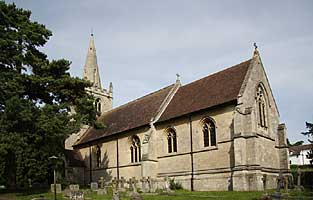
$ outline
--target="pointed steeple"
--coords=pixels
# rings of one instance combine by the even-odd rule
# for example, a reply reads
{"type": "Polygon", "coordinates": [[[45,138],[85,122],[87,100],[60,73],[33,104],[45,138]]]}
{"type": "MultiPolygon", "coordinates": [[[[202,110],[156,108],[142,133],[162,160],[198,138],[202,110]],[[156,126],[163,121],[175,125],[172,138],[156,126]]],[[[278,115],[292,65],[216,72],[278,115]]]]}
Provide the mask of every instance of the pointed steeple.
{"type": "Polygon", "coordinates": [[[84,77],[87,81],[88,80],[93,83],[93,87],[95,87],[101,89],[101,85],[99,73],[99,68],[98,68],[96,52],[93,33],[91,35],[90,42],[87,54],[86,61],[84,68],[84,77]]]}

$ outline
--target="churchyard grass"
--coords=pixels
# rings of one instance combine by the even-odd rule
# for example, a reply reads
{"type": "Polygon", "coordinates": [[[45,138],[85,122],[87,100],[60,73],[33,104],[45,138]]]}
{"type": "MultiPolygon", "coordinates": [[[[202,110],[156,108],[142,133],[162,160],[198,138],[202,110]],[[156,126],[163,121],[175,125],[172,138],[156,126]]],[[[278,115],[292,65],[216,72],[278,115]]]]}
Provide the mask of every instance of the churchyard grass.
{"type": "MultiPolygon", "coordinates": [[[[226,191],[204,192],[192,192],[184,190],[177,190],[174,194],[170,195],[160,195],[144,194],[143,196],[144,200],[192,200],[200,200],[204,199],[217,200],[255,200],[260,199],[263,193],[261,192],[234,192],[226,191]]],[[[28,192],[26,193],[16,193],[0,194],[0,200],[7,200],[11,199],[16,200],[30,200],[33,198],[37,198],[41,196],[45,197],[46,199],[53,200],[53,193],[49,192],[35,192],[32,194],[28,192]]],[[[97,195],[96,192],[88,192],[85,196],[85,200],[111,200],[113,195],[97,195]]],[[[289,193],[292,196],[306,196],[308,199],[309,195],[313,200],[313,191],[299,192],[294,191],[289,193]]],[[[64,198],[62,194],[58,194],[58,200],[68,200],[68,198],[64,198]]],[[[130,199],[123,192],[121,200],[130,199]]]]}

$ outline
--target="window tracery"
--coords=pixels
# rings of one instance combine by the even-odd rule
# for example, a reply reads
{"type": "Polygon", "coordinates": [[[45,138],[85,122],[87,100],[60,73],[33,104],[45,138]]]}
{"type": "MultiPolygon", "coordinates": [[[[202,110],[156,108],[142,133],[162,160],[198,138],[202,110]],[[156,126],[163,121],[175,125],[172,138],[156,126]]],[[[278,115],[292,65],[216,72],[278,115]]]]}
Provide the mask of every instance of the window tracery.
{"type": "Polygon", "coordinates": [[[168,146],[167,144],[168,148],[168,153],[177,152],[177,138],[176,131],[172,128],[168,128],[167,131],[167,140],[168,146]]]}
{"type": "Polygon", "coordinates": [[[258,88],[257,86],[256,97],[257,107],[258,119],[258,123],[260,127],[267,128],[267,111],[266,96],[265,92],[261,84],[259,84],[258,88]]]}
{"type": "Polygon", "coordinates": [[[131,145],[130,149],[131,153],[131,163],[133,163],[140,162],[141,160],[141,150],[140,141],[139,137],[135,135],[136,136],[132,136],[131,141],[131,145]]]}
{"type": "Polygon", "coordinates": [[[216,146],[216,128],[214,123],[211,119],[207,118],[205,120],[204,118],[202,125],[203,139],[204,143],[204,147],[212,146],[216,146]]]}

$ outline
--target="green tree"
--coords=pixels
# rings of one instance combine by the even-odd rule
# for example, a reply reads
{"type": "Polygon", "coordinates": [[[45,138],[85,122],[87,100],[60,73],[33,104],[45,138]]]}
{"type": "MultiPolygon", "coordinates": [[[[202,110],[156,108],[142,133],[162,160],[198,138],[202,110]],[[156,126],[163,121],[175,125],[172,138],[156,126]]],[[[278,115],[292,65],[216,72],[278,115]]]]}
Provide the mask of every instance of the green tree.
{"type": "Polygon", "coordinates": [[[299,146],[304,144],[304,141],[299,141],[292,143],[290,143],[289,139],[287,139],[287,143],[288,147],[299,146]]]}
{"type": "MultiPolygon", "coordinates": [[[[306,122],[306,128],[309,129],[305,132],[302,132],[302,134],[308,136],[309,138],[313,138],[313,123],[306,122]]],[[[310,163],[313,164],[313,149],[312,147],[309,153],[308,152],[307,158],[310,159],[310,163]]],[[[309,139],[308,140],[312,145],[313,141],[313,140],[309,139]]]]}
{"type": "Polygon", "coordinates": [[[85,92],[85,88],[91,84],[79,78],[72,78],[68,71],[71,63],[63,59],[50,61],[44,53],[39,50],[39,47],[43,47],[53,34],[43,25],[30,20],[31,13],[30,11],[17,8],[15,4],[10,4],[0,1],[0,185],[3,184],[9,187],[25,187],[29,179],[36,182],[46,182],[48,178],[49,162],[48,157],[54,155],[62,156],[64,152],[64,142],[68,135],[79,130],[81,124],[94,124],[96,113],[93,103],[93,98],[85,92]],[[71,108],[75,108],[75,112],[70,112],[71,108]]]}

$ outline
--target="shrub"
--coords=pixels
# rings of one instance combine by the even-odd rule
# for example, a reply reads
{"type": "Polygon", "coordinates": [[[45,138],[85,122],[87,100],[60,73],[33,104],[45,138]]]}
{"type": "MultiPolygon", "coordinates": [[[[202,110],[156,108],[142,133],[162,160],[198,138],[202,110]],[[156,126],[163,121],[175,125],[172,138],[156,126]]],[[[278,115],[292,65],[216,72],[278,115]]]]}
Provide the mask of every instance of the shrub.
{"type": "Polygon", "coordinates": [[[178,190],[183,189],[182,184],[178,182],[174,182],[176,181],[174,179],[170,179],[170,189],[173,190],[178,190]]]}

